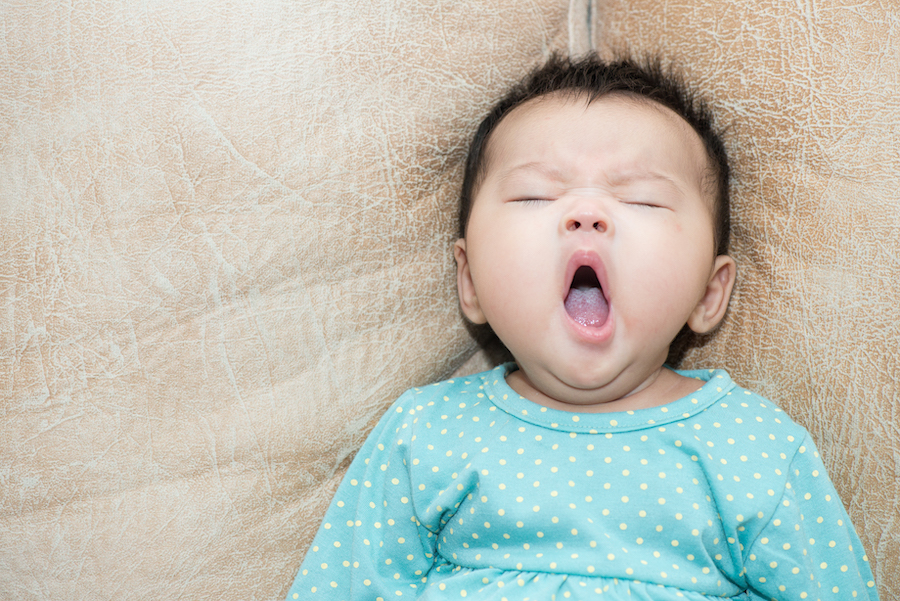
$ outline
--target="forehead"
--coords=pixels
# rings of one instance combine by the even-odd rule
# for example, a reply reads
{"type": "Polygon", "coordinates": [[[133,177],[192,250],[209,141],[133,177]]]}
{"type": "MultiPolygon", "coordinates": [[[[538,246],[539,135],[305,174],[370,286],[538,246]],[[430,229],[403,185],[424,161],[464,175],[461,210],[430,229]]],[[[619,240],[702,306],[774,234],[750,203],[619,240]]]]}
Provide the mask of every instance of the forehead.
{"type": "Polygon", "coordinates": [[[701,186],[704,173],[709,164],[702,140],[689,124],[671,109],[641,97],[616,93],[591,101],[586,96],[557,93],[529,100],[508,113],[493,131],[486,146],[485,177],[521,164],[537,164],[606,169],[614,171],[643,170],[662,170],[701,186]]]}

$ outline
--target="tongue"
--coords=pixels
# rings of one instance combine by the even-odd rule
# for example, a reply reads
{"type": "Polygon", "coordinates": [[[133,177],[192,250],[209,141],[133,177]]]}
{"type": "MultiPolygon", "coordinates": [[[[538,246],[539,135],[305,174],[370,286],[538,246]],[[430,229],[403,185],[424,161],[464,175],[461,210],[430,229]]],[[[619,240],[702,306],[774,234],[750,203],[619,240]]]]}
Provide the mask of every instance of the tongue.
{"type": "Polygon", "coordinates": [[[599,287],[579,286],[571,289],[565,300],[565,307],[568,314],[577,322],[588,327],[599,327],[606,321],[609,311],[609,306],[599,287]]]}

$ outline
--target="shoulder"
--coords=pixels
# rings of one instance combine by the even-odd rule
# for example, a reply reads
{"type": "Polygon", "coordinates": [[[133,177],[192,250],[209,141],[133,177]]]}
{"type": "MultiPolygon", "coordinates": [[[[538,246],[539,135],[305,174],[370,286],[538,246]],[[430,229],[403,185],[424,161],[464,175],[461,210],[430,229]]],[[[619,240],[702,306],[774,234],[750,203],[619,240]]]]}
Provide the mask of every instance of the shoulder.
{"type": "Polygon", "coordinates": [[[444,413],[451,411],[458,413],[460,409],[471,407],[491,398],[494,390],[503,381],[508,370],[507,366],[502,365],[490,370],[475,374],[451,378],[425,385],[413,387],[407,390],[396,400],[388,411],[388,414],[413,416],[425,414],[444,413]]]}
{"type": "Polygon", "coordinates": [[[711,402],[708,396],[702,410],[695,414],[680,427],[685,445],[693,449],[695,460],[704,463],[710,462],[741,477],[749,476],[751,480],[767,479],[771,476],[777,478],[787,473],[789,467],[796,457],[809,451],[816,452],[807,430],[797,423],[774,402],[733,382],[725,371],[717,370],[715,378],[710,378],[704,388],[716,386],[717,394],[711,402]]]}
{"type": "Polygon", "coordinates": [[[424,401],[428,403],[446,403],[454,400],[467,398],[476,399],[486,398],[492,393],[492,389],[505,379],[509,367],[503,365],[480,373],[447,379],[422,386],[413,387],[405,391],[398,399],[395,405],[403,404],[410,405],[424,401]]]}
{"type": "Polygon", "coordinates": [[[704,411],[697,416],[699,422],[708,424],[713,430],[725,433],[740,433],[746,435],[749,440],[767,440],[771,442],[781,441],[798,448],[800,444],[808,435],[805,429],[795,421],[773,401],[736,383],[725,370],[711,370],[679,371],[680,374],[699,379],[705,382],[701,391],[707,400],[704,411]]]}
{"type": "Polygon", "coordinates": [[[721,415],[725,416],[732,421],[736,430],[746,433],[748,439],[762,439],[771,444],[797,450],[808,437],[806,429],[795,421],[774,402],[752,391],[735,384],[733,388],[716,405],[716,409],[721,411],[721,415]]]}

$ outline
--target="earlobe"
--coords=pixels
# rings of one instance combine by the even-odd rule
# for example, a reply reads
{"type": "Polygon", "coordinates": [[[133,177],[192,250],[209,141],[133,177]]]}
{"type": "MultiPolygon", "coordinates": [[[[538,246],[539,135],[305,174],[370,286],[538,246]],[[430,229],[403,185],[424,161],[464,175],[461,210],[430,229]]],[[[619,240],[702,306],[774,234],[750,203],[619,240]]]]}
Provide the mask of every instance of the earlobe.
{"type": "Polygon", "coordinates": [[[728,255],[719,255],[715,260],[713,270],[704,294],[700,301],[690,316],[687,323],[691,330],[699,334],[704,334],[710,332],[721,322],[725,315],[732,291],[736,276],[736,262],[728,255]]]}
{"type": "Polygon", "coordinates": [[[466,241],[463,237],[455,241],[454,250],[454,254],[457,265],[457,284],[460,306],[463,313],[470,321],[476,324],[483,324],[487,321],[479,305],[473,280],[471,274],[466,251],[466,241]]]}

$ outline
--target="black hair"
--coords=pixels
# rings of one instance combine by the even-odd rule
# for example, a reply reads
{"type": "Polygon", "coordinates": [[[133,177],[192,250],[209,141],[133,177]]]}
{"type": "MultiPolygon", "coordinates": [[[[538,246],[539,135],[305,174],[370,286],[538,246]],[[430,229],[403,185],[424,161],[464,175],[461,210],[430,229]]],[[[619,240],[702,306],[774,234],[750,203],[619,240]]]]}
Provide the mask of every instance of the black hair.
{"type": "MultiPolygon", "coordinates": [[[[628,96],[661,105],[673,111],[691,126],[702,141],[708,160],[706,184],[713,199],[714,242],[717,255],[727,254],[730,234],[729,162],[722,138],[715,127],[709,106],[693,92],[673,69],[664,69],[658,59],[634,60],[626,57],[607,62],[592,53],[576,59],[555,54],[514,86],[493,107],[478,127],[469,147],[459,205],[459,237],[464,239],[474,196],[486,172],[488,142],[492,133],[503,118],[517,107],[531,100],[551,94],[562,94],[585,98],[588,103],[613,94],[628,96]]],[[[487,324],[480,326],[469,324],[470,332],[494,362],[511,360],[509,353],[487,324]]],[[[685,325],[670,346],[668,364],[677,366],[689,348],[699,343],[704,338],[695,334],[685,325]]]]}

